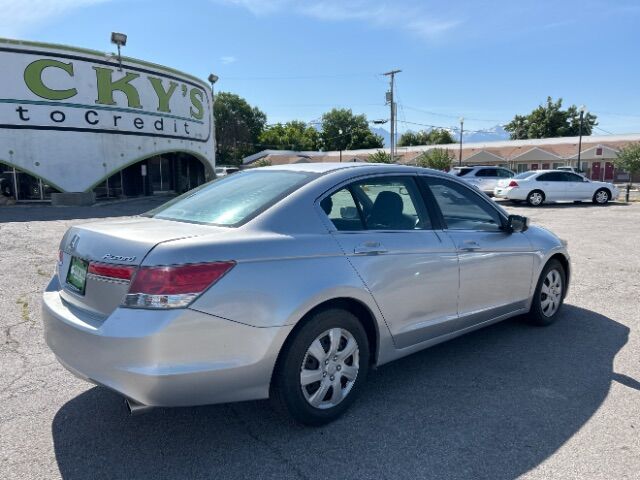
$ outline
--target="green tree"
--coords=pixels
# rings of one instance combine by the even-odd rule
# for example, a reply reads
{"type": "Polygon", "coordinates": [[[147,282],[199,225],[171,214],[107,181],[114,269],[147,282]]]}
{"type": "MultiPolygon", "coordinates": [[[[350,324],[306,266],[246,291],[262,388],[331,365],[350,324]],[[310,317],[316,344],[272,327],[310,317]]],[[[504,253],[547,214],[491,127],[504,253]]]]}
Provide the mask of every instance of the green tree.
{"type": "Polygon", "coordinates": [[[390,153],[388,153],[382,150],[379,150],[375,152],[375,153],[368,156],[367,161],[373,163],[388,163],[386,164],[394,163],[391,158],[391,157],[390,153]]]}
{"type": "Polygon", "coordinates": [[[624,147],[618,152],[617,157],[614,161],[616,167],[629,173],[630,175],[630,183],[633,176],[640,173],[640,143],[636,143],[634,144],[630,144],[624,147]]]}
{"type": "Polygon", "coordinates": [[[269,126],[262,132],[259,138],[262,147],[271,149],[305,151],[318,150],[320,141],[320,134],[314,127],[308,126],[305,122],[293,120],[284,124],[280,123],[269,126]]]}
{"type": "Polygon", "coordinates": [[[269,166],[273,165],[271,161],[265,158],[262,158],[248,165],[252,168],[256,168],[269,166]]]}
{"type": "Polygon", "coordinates": [[[358,115],[354,115],[351,109],[334,109],[322,115],[321,147],[327,150],[341,150],[375,148],[383,148],[383,138],[370,130],[366,116],[364,114],[358,115]]]}
{"type": "Polygon", "coordinates": [[[429,145],[438,144],[451,144],[456,142],[448,130],[439,128],[435,128],[428,131],[423,130],[416,132],[408,131],[401,136],[397,145],[402,146],[429,145]]]}
{"type": "MultiPolygon", "coordinates": [[[[580,127],[580,113],[576,106],[572,105],[565,110],[562,109],[562,97],[554,102],[552,98],[548,97],[545,105],[540,105],[528,115],[516,115],[512,121],[505,125],[505,130],[509,132],[511,139],[530,139],[547,138],[579,135],[580,127]]],[[[582,134],[586,136],[591,135],[593,127],[597,125],[597,116],[590,113],[585,113],[583,123],[582,134]]]]}
{"type": "Polygon", "coordinates": [[[217,148],[216,155],[218,164],[240,164],[243,157],[259,151],[259,138],[264,128],[266,121],[266,115],[256,107],[252,107],[240,96],[227,92],[221,92],[216,95],[214,111],[217,148]]]}
{"type": "Polygon", "coordinates": [[[418,166],[428,168],[445,171],[448,171],[454,158],[452,152],[446,149],[440,148],[434,148],[424,152],[417,157],[416,162],[418,166]]]}

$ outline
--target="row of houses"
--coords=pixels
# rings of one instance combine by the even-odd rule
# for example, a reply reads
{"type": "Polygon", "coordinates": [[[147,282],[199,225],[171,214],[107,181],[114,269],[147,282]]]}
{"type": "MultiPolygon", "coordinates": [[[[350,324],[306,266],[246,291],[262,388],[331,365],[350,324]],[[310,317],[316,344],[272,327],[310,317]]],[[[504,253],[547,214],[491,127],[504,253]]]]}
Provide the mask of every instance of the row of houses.
{"type": "MultiPolygon", "coordinates": [[[[414,165],[421,154],[433,148],[442,148],[448,150],[454,159],[452,164],[473,165],[493,165],[507,167],[519,173],[530,170],[555,168],[566,165],[577,167],[578,159],[579,137],[560,137],[547,139],[513,140],[463,144],[460,150],[460,144],[397,147],[397,163],[414,165]]],[[[615,169],[614,161],[620,149],[630,144],[640,142],[640,134],[627,134],[629,135],[583,136],[580,152],[580,168],[589,179],[624,182],[629,180],[629,173],[615,169]]],[[[248,166],[259,161],[265,161],[272,165],[315,162],[363,162],[380,149],[330,151],[326,152],[310,151],[303,152],[276,150],[265,150],[244,158],[243,163],[248,166]]]]}

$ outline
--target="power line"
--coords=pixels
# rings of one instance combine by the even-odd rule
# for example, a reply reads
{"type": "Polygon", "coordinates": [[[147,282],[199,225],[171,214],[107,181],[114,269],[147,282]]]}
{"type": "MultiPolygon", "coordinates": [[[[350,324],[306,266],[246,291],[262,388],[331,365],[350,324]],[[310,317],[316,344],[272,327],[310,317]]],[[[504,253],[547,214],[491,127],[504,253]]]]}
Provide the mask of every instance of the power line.
{"type": "Polygon", "coordinates": [[[264,76],[242,77],[224,77],[223,80],[246,80],[250,81],[257,80],[299,80],[318,79],[358,77],[369,77],[373,76],[377,78],[378,74],[370,73],[345,73],[343,74],[333,74],[311,75],[280,76],[264,76]]]}
{"type": "MultiPolygon", "coordinates": [[[[402,107],[407,109],[416,111],[432,115],[441,117],[458,119],[459,116],[430,111],[406,105],[402,105],[402,107]]],[[[464,116],[468,120],[485,122],[506,123],[501,120],[491,119],[485,119],[469,117],[464,116]]]]}

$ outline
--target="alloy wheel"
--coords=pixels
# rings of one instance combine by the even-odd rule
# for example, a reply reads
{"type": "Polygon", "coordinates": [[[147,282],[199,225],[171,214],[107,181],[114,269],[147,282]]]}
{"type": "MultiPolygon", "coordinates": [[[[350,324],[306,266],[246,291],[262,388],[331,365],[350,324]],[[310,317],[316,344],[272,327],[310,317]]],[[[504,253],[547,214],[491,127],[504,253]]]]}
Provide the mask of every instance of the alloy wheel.
{"type": "Polygon", "coordinates": [[[542,204],[543,201],[543,197],[541,193],[537,192],[532,192],[529,196],[529,201],[532,205],[536,206],[542,204]]]}
{"type": "Polygon", "coordinates": [[[310,345],[303,359],[300,372],[300,383],[304,397],[311,406],[320,409],[326,409],[334,407],[347,397],[355,383],[359,368],[359,347],[354,337],[348,330],[341,328],[332,328],[319,335],[310,345]]]}
{"type": "Polygon", "coordinates": [[[560,274],[556,269],[552,269],[547,274],[541,286],[540,295],[541,309],[544,316],[549,317],[553,316],[558,309],[561,302],[563,289],[562,282],[562,278],[560,274]]]}
{"type": "Polygon", "coordinates": [[[609,200],[609,196],[607,192],[604,190],[598,190],[600,191],[596,192],[595,199],[597,203],[601,204],[605,203],[609,200]]]}

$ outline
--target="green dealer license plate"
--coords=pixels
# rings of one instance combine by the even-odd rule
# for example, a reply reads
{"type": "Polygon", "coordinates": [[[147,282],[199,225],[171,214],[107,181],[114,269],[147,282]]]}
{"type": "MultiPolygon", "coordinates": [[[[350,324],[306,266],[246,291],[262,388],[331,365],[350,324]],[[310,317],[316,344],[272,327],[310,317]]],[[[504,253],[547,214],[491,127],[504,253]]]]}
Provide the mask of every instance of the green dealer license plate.
{"type": "Polygon", "coordinates": [[[82,259],[76,257],[72,257],[69,270],[66,278],[67,283],[72,289],[81,294],[84,295],[86,282],[86,278],[88,267],[88,262],[82,259]]]}

